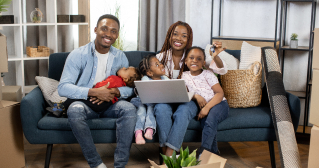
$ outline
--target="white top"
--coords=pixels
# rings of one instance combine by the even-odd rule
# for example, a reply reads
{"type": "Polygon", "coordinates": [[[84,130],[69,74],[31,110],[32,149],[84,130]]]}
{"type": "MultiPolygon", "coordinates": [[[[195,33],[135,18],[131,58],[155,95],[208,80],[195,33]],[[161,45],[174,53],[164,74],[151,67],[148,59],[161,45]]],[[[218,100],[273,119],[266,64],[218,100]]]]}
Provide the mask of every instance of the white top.
{"type": "MultiPolygon", "coordinates": [[[[197,76],[192,76],[189,70],[182,73],[181,79],[184,79],[189,90],[189,92],[193,92],[201,96],[208,102],[212,99],[215,94],[212,89],[211,87],[219,82],[218,78],[209,70],[203,70],[202,73],[197,76]]],[[[223,97],[222,101],[227,99],[223,97]]]]}
{"type": "Polygon", "coordinates": [[[106,79],[107,62],[109,54],[109,52],[105,54],[102,54],[100,53],[96,50],[95,49],[95,53],[98,59],[98,63],[96,68],[97,68],[95,79],[93,85],[96,85],[96,83],[100,82],[106,79]]]}
{"type": "MultiPolygon", "coordinates": [[[[222,59],[223,64],[223,68],[219,68],[217,67],[215,62],[213,61],[211,56],[207,56],[206,59],[206,66],[209,66],[210,70],[211,70],[215,73],[222,75],[226,74],[227,72],[227,67],[224,61],[222,59]]],[[[176,79],[178,77],[179,73],[178,71],[178,74],[177,76],[176,73],[174,69],[174,65],[172,57],[172,49],[169,49],[167,52],[168,62],[167,60],[167,65],[163,65],[165,66],[166,75],[169,76],[170,76],[169,73],[170,72],[169,69],[171,70],[171,75],[172,79],[176,79]]],[[[162,53],[158,53],[156,56],[160,62],[162,60],[164,53],[165,52],[160,52],[162,53]]],[[[180,69],[182,66],[183,62],[182,60],[184,59],[185,55],[184,53],[179,63],[180,69]]],[[[225,52],[224,50],[223,52],[225,52]]]]}
{"type": "MultiPolygon", "coordinates": [[[[192,76],[190,72],[191,71],[187,71],[183,72],[181,79],[184,79],[189,92],[193,92],[201,96],[208,102],[213,98],[215,94],[212,89],[212,86],[219,83],[218,78],[209,70],[203,70],[203,72],[197,76],[192,76]]],[[[223,100],[226,100],[224,97],[223,100]]]]}

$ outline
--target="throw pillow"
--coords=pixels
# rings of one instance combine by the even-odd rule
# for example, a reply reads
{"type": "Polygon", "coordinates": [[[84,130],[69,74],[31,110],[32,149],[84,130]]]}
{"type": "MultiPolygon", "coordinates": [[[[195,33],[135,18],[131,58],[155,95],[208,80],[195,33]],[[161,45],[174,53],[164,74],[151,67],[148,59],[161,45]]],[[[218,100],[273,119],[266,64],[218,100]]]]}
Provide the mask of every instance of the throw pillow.
{"type": "MultiPolygon", "coordinates": [[[[230,54],[224,51],[223,51],[217,55],[221,58],[220,59],[224,61],[226,65],[228,70],[235,70],[239,69],[239,60],[230,54]]],[[[209,53],[211,45],[209,43],[206,47],[205,51],[206,55],[206,57],[211,57],[209,53]]]]}
{"type": "MultiPolygon", "coordinates": [[[[239,69],[247,69],[251,66],[250,65],[257,61],[261,63],[261,48],[259,47],[253,46],[248,43],[244,41],[242,44],[241,50],[241,54],[240,61],[239,69]]],[[[255,67],[255,73],[257,73],[259,67],[255,67]]]]}
{"type": "Polygon", "coordinates": [[[58,88],[59,81],[57,81],[53,79],[46,77],[40,76],[36,76],[35,79],[37,82],[40,88],[47,103],[52,107],[54,106],[53,102],[58,102],[62,101],[62,102],[66,101],[67,98],[65,97],[60,97],[58,93],[58,88]]]}

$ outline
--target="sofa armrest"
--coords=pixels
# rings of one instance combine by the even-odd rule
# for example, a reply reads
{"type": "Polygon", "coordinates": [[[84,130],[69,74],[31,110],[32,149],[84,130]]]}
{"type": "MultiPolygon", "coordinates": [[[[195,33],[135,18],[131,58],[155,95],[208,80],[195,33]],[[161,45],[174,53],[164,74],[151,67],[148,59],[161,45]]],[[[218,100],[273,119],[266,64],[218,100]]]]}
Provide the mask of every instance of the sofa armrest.
{"type": "Polygon", "coordinates": [[[296,132],[298,127],[300,115],[301,110],[300,103],[300,99],[296,96],[290,93],[286,92],[287,99],[288,101],[288,105],[290,110],[292,121],[295,130],[296,132]]]}
{"type": "Polygon", "coordinates": [[[37,87],[34,89],[23,98],[21,102],[20,111],[22,126],[24,134],[29,143],[32,143],[36,137],[34,136],[37,131],[38,131],[38,127],[37,126],[40,119],[44,116],[46,104],[42,93],[39,87],[37,87]]]}

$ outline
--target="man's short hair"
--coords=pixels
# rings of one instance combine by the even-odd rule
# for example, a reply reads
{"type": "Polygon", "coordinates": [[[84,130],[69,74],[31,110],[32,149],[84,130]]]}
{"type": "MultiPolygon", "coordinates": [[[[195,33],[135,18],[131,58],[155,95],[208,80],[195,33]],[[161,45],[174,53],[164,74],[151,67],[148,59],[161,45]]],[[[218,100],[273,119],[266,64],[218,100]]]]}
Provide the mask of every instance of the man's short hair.
{"type": "Polygon", "coordinates": [[[117,22],[118,23],[119,31],[120,29],[120,23],[118,19],[118,18],[113,15],[109,14],[105,14],[105,15],[100,16],[97,22],[97,23],[96,27],[98,27],[99,22],[104,19],[106,18],[111,19],[117,22]]]}

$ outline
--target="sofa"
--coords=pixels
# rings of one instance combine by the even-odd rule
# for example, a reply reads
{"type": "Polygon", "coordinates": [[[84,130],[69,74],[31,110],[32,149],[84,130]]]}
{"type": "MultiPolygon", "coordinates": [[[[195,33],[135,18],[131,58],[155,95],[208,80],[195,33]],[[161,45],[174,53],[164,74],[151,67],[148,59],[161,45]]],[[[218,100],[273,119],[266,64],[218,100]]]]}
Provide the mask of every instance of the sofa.
{"type": "MultiPolygon", "coordinates": [[[[58,118],[51,115],[45,110],[48,106],[39,87],[36,87],[22,99],[20,112],[24,135],[30,144],[47,144],[47,150],[45,163],[45,167],[49,167],[52,149],[53,144],[69,144],[78,143],[72,132],[68,122],[67,118],[58,118]]],[[[272,167],[275,167],[274,141],[277,141],[271,115],[268,97],[265,87],[263,87],[262,100],[260,106],[249,108],[230,108],[229,114],[228,118],[221,122],[218,127],[217,140],[221,142],[262,141],[268,141],[272,167]]],[[[88,124],[91,130],[94,142],[97,143],[116,143],[116,119],[112,118],[89,119],[88,124]]],[[[65,61],[69,53],[55,53],[50,55],[49,60],[49,66],[48,77],[56,80],[60,79],[63,69],[65,61]]],[[[201,131],[200,122],[192,118],[184,138],[184,142],[201,142],[201,131]]],[[[300,102],[299,98],[289,93],[286,93],[293,123],[295,131],[297,130],[300,113],[300,102]]],[[[129,65],[137,67],[141,59],[150,54],[155,54],[154,52],[140,51],[127,51],[125,53],[129,61],[129,65]]],[[[229,53],[239,59],[240,57],[240,50],[225,50],[229,53]]],[[[156,134],[152,141],[148,140],[146,142],[158,142],[158,138],[156,134]]]]}

